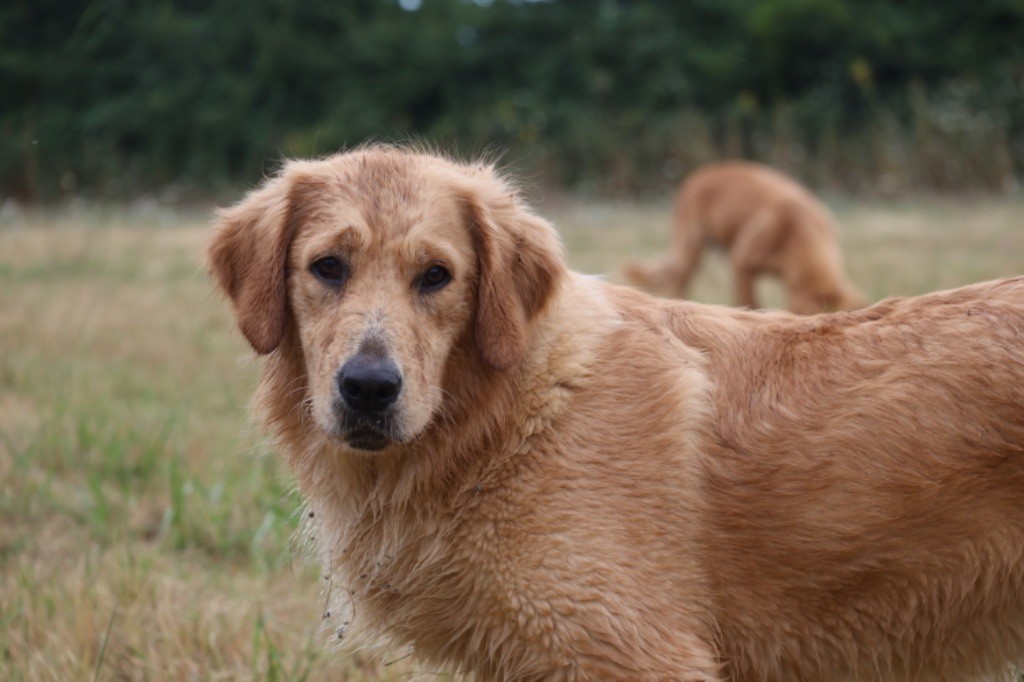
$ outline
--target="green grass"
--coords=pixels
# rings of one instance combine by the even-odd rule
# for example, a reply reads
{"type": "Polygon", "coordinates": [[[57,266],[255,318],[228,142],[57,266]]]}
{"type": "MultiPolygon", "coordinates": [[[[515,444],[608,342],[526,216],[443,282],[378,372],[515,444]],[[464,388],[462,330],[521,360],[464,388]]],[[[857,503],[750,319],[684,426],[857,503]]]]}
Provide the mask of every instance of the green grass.
{"type": "MultiPolygon", "coordinates": [[[[330,633],[321,631],[320,575],[293,540],[300,500],[246,413],[258,371],[224,304],[211,290],[200,260],[207,229],[202,214],[145,214],[106,209],[24,214],[0,226],[0,680],[244,678],[273,680],[378,679],[417,672],[408,661],[385,667],[381,661],[331,652],[330,633]]],[[[872,298],[914,294],[1024,271],[1024,202],[1007,200],[932,200],[862,205],[836,200],[851,277],[872,298]]],[[[624,259],[657,253],[667,240],[667,202],[644,204],[555,204],[542,209],[561,227],[574,267],[615,279],[624,259]]],[[[694,285],[694,299],[730,303],[730,281],[722,259],[710,253],[694,285]]],[[[785,303],[778,285],[763,284],[764,297],[771,306],[785,303]]]]}

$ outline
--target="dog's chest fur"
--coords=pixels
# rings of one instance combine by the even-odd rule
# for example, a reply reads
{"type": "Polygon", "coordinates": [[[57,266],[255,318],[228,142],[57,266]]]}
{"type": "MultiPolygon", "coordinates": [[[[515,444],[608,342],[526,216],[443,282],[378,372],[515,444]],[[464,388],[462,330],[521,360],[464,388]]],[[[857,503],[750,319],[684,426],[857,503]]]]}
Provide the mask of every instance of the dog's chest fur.
{"type": "Polygon", "coordinates": [[[363,513],[333,522],[342,532],[335,536],[339,542],[330,558],[325,557],[333,592],[332,618],[346,631],[400,645],[411,645],[419,658],[441,663],[475,661],[472,667],[479,672],[493,668],[500,660],[507,669],[523,666],[501,650],[514,637],[542,641],[552,626],[554,614],[537,609],[527,586],[519,582],[522,556],[511,552],[519,543],[515,521],[523,513],[515,491],[505,487],[495,488],[493,479],[487,488],[484,484],[466,486],[455,492],[446,505],[427,509],[387,506],[371,509],[368,502],[363,513]]]}

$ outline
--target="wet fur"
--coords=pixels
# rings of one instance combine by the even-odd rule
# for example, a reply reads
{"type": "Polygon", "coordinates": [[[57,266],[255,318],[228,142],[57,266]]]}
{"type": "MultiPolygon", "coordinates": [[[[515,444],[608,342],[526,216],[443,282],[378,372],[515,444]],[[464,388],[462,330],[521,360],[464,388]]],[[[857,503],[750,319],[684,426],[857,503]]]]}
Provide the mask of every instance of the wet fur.
{"type": "Polygon", "coordinates": [[[866,305],[866,300],[847,280],[834,221],[827,208],[808,191],[790,178],[768,167],[748,162],[731,161],[710,164],[698,169],[685,180],[675,200],[670,248],[663,258],[647,263],[629,263],[625,269],[626,279],[634,285],[657,294],[682,297],[698,267],[703,251],[711,245],[727,251],[735,283],[737,304],[756,309],[755,280],[762,275],[778,276],[789,291],[789,310],[802,314],[855,309],[866,305]]]}
{"type": "MultiPolygon", "coordinates": [[[[915,298],[887,300],[866,310],[804,318],[657,299],[567,271],[553,228],[533,214],[495,171],[402,149],[371,147],[318,161],[293,163],[221,217],[209,251],[212,270],[233,303],[242,330],[266,360],[256,402],[305,495],[329,587],[331,619],[348,633],[410,646],[424,665],[449,667],[487,679],[635,680],[954,679],[1001,672],[1022,654],[1024,623],[1024,278],[1008,279],[915,298]],[[298,253],[353,206],[395,240],[418,223],[461,221],[452,233],[470,255],[446,312],[407,307],[409,316],[451,314],[462,325],[444,344],[438,405],[418,434],[379,453],[361,453],[323,430],[309,406],[320,397],[316,353],[348,353],[359,330],[347,323],[318,324],[364,304],[373,291],[357,284],[334,304],[313,308],[298,253]],[[258,271],[271,257],[280,257],[280,271],[258,271]]],[[[401,337],[437,320],[390,318],[386,339],[407,372],[417,371],[401,337]]],[[[366,267],[387,247],[386,240],[367,242],[366,267]]]]}

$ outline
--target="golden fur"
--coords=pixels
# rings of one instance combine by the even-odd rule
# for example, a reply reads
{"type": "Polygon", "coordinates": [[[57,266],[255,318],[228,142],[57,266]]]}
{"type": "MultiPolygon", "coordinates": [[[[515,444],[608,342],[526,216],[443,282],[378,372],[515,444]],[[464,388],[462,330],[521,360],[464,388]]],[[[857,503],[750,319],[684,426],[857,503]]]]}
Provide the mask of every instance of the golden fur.
{"type": "Polygon", "coordinates": [[[734,277],[738,305],[757,308],[754,280],[764,273],[780,277],[789,291],[789,310],[802,314],[860,308],[867,302],[846,279],[834,221],[828,210],[808,191],[790,178],[772,169],[755,163],[732,161],[709,164],[692,173],[683,184],[675,200],[672,238],[668,255],[655,262],[628,264],[625,269],[627,281],[655,293],[679,297],[684,295],[706,246],[714,245],[727,251],[734,277]]]}
{"type": "Polygon", "coordinates": [[[954,679],[1003,671],[1024,649],[1024,277],[913,298],[888,300],[865,310],[806,318],[657,299],[566,270],[556,233],[494,171],[397,148],[369,147],[317,161],[293,163],[222,215],[208,250],[212,271],[233,304],[241,330],[265,360],[257,402],[304,494],[329,586],[330,618],[341,630],[411,647],[424,665],[455,668],[489,680],[640,680],[954,679]],[[354,448],[340,419],[333,377],[347,357],[367,343],[392,357],[404,374],[403,390],[385,429],[389,443],[376,453],[354,448]],[[347,260],[351,273],[342,288],[327,287],[309,272],[310,263],[327,253],[347,260]],[[417,290],[417,273],[439,261],[451,270],[452,282],[437,292],[417,290]]]}

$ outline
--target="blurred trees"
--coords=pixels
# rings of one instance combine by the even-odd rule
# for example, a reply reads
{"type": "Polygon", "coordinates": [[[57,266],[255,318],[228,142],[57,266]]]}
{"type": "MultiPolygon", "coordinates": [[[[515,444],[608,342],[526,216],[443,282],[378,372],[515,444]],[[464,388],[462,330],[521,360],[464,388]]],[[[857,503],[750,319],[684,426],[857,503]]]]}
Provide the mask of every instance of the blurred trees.
{"type": "Polygon", "coordinates": [[[498,148],[511,163],[556,182],[585,190],[630,194],[664,190],[696,163],[723,156],[748,156],[779,165],[815,184],[865,190],[1001,188],[1024,175],[1024,0],[982,0],[939,3],[923,0],[547,0],[95,0],[10,0],[0,6],[0,192],[23,199],[50,199],[69,192],[119,198],[170,186],[201,193],[256,179],[282,157],[325,153],[366,140],[418,138],[469,154],[498,148]]]}

